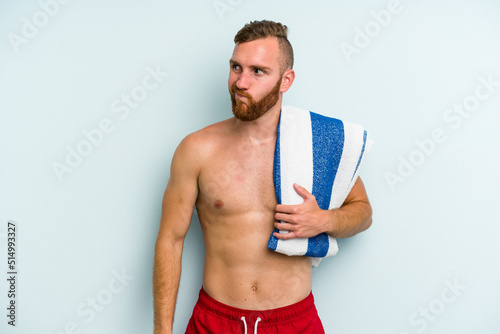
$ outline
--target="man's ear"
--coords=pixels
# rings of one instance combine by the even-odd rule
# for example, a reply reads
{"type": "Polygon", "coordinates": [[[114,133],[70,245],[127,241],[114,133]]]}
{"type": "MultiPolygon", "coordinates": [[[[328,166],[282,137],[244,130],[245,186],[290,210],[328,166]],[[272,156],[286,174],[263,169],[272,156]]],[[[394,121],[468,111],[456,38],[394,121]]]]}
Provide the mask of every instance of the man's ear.
{"type": "Polygon", "coordinates": [[[290,88],[295,78],[295,73],[293,69],[288,69],[290,70],[287,70],[283,73],[281,86],[280,88],[280,92],[284,93],[285,92],[290,88]]]}

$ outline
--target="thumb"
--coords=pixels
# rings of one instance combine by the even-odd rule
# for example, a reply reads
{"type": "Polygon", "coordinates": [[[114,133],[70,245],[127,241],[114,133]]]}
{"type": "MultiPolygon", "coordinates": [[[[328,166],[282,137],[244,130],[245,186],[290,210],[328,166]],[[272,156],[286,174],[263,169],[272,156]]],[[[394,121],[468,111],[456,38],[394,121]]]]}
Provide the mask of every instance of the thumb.
{"type": "Polygon", "coordinates": [[[301,186],[295,183],[293,185],[295,191],[305,200],[311,196],[311,194],[308,190],[301,186]]]}

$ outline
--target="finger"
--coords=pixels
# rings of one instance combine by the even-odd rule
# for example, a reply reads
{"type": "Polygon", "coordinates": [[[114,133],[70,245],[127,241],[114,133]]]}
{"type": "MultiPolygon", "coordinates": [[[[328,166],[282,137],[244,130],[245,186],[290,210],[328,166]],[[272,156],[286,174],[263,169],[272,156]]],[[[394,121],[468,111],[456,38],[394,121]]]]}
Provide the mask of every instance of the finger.
{"type": "Polygon", "coordinates": [[[294,232],[286,233],[287,234],[275,232],[274,231],[273,236],[274,236],[278,239],[285,240],[296,238],[296,236],[294,232]]]}
{"type": "Polygon", "coordinates": [[[295,208],[298,205],[289,205],[277,204],[276,207],[276,211],[279,212],[283,213],[287,213],[289,214],[294,212],[295,208]]]}
{"type": "Polygon", "coordinates": [[[306,199],[310,197],[310,195],[312,195],[308,190],[301,186],[295,183],[294,182],[293,186],[296,192],[304,199],[306,199]]]}
{"type": "Polygon", "coordinates": [[[290,214],[276,213],[275,215],[275,219],[276,221],[280,221],[288,223],[293,224],[297,223],[296,218],[290,214]]]}
{"type": "Polygon", "coordinates": [[[274,225],[276,229],[277,228],[279,230],[293,231],[295,228],[295,226],[293,224],[280,222],[281,221],[276,221],[274,225]]]}

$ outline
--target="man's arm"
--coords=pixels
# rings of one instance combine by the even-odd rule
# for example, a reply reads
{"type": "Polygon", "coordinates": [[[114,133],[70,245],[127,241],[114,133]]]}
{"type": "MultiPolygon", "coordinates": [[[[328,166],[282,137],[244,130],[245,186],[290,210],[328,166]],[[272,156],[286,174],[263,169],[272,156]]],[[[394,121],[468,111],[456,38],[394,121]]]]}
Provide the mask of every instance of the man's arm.
{"type": "Polygon", "coordinates": [[[279,239],[308,238],[324,232],[334,237],[341,238],[345,238],[353,236],[369,228],[372,222],[372,210],[362,180],[358,178],[340,209],[330,210],[324,210],[320,209],[314,196],[301,186],[294,184],[294,188],[299,195],[304,198],[304,203],[297,205],[277,205],[275,217],[275,227],[281,230],[287,230],[291,232],[287,234],[283,234],[275,232],[274,236],[279,239]]]}
{"type": "Polygon", "coordinates": [[[163,197],[161,218],[159,230],[155,246],[155,252],[153,276],[154,320],[154,334],[172,334],[174,313],[181,272],[181,260],[184,240],[189,228],[198,192],[197,178],[199,170],[197,166],[199,166],[192,141],[188,135],[181,143],[174,154],[172,161],[169,180],[163,197]]]}

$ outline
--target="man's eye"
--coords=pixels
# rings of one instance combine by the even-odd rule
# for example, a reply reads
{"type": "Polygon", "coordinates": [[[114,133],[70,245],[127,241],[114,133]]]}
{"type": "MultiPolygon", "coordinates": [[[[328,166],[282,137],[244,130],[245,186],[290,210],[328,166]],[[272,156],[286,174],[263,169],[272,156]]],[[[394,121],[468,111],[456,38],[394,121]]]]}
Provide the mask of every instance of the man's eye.
{"type": "Polygon", "coordinates": [[[242,68],[238,65],[232,65],[232,69],[235,71],[238,71],[242,68]]]}
{"type": "Polygon", "coordinates": [[[255,69],[254,72],[259,75],[261,75],[265,73],[262,69],[255,69]]]}

